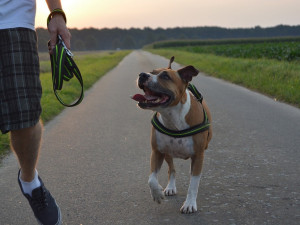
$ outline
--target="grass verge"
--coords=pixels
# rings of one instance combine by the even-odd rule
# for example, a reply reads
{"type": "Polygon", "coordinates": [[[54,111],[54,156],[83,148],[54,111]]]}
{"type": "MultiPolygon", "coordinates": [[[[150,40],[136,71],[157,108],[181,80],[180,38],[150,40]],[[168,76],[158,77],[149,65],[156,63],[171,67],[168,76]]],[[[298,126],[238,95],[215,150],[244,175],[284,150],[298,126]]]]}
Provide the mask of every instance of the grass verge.
{"type": "Polygon", "coordinates": [[[177,62],[184,65],[192,65],[208,75],[223,79],[231,82],[265,94],[275,99],[300,107],[300,66],[299,62],[288,62],[266,59],[253,59],[231,58],[222,56],[218,56],[210,54],[201,54],[171,49],[147,49],[146,50],[169,58],[174,55],[177,62]]]}
{"type": "MultiPolygon", "coordinates": [[[[84,90],[88,89],[102,76],[117,65],[130,51],[117,51],[115,52],[93,52],[75,53],[75,58],[76,63],[80,70],[83,77],[84,85],[84,90]]],[[[54,94],[52,89],[51,70],[50,64],[49,57],[48,53],[40,53],[40,66],[41,74],[40,76],[43,89],[43,93],[41,101],[43,111],[41,115],[41,119],[45,123],[61,112],[65,107],[59,103],[54,94]]],[[[60,94],[65,102],[70,103],[78,97],[80,93],[80,85],[75,77],[68,82],[64,82],[64,86],[60,94]]],[[[8,133],[4,135],[0,135],[0,159],[4,157],[8,153],[9,149],[9,138],[8,133]]]]}

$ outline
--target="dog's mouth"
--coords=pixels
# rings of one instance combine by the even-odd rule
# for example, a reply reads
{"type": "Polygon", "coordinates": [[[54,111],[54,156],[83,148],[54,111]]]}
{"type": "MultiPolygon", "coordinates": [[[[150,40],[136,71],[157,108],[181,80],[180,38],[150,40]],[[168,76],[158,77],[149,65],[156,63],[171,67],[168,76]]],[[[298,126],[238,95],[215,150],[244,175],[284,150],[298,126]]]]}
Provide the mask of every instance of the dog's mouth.
{"type": "Polygon", "coordinates": [[[171,102],[171,96],[165,93],[161,92],[157,92],[152,90],[147,87],[143,87],[143,89],[145,93],[145,95],[140,94],[136,94],[130,98],[134,99],[132,100],[138,101],[138,103],[139,107],[144,108],[149,108],[156,107],[160,106],[165,107],[171,102]]]}

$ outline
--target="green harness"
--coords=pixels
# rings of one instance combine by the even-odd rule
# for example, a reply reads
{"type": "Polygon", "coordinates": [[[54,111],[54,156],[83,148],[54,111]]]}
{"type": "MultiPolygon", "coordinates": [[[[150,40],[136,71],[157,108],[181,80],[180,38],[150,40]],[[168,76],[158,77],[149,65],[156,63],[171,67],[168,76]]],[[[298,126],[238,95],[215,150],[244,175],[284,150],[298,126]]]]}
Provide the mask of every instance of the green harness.
{"type": "MultiPolygon", "coordinates": [[[[171,130],[163,126],[159,121],[157,117],[157,111],[154,115],[151,121],[152,124],[155,129],[160,132],[166,135],[176,138],[180,138],[194,135],[198,133],[203,132],[209,129],[210,124],[208,119],[207,114],[203,106],[204,120],[201,124],[199,124],[194,126],[187,129],[181,130],[179,131],[175,130],[171,130]]],[[[203,97],[193,84],[188,84],[188,88],[193,94],[202,105],[203,97]]]]}
{"type": "MultiPolygon", "coordinates": [[[[58,42],[53,50],[53,54],[51,55],[50,56],[52,75],[53,86],[53,90],[59,102],[63,105],[67,107],[72,107],[77,105],[80,104],[83,99],[84,96],[83,81],[80,71],[73,59],[72,60],[73,55],[70,50],[66,47],[60,35],[58,35],[58,42]],[[67,104],[62,101],[57,92],[57,90],[61,90],[63,86],[63,81],[68,81],[75,76],[78,80],[81,86],[81,93],[79,98],[72,104],[67,104]]],[[[50,42],[48,42],[48,45],[50,45],[50,42]]]]}

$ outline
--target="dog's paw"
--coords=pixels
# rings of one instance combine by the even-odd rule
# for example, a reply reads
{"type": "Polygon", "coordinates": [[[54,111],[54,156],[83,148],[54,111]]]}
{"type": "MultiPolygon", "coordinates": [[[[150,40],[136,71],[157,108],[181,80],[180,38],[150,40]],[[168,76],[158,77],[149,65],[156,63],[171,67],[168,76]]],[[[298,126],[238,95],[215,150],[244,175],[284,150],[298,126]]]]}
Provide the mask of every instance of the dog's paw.
{"type": "Polygon", "coordinates": [[[193,213],[197,211],[197,205],[196,201],[192,200],[188,201],[190,200],[186,200],[180,210],[182,212],[180,213],[187,214],[193,213]]]}
{"type": "Polygon", "coordinates": [[[164,194],[167,196],[171,196],[176,195],[177,192],[176,187],[168,184],[164,191],[164,194]]]}
{"type": "Polygon", "coordinates": [[[150,185],[150,189],[151,195],[154,201],[158,203],[159,205],[164,198],[163,188],[159,185],[155,187],[151,187],[150,185]]]}

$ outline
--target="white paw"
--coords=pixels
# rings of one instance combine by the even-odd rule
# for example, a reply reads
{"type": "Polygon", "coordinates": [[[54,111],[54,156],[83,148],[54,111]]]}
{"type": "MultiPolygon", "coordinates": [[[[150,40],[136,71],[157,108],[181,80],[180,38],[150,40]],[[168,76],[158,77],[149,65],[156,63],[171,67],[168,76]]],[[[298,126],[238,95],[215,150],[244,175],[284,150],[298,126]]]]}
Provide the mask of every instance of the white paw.
{"type": "Polygon", "coordinates": [[[177,191],[176,192],[176,187],[175,186],[167,185],[167,186],[164,191],[164,194],[167,196],[171,196],[176,195],[177,191]]]}
{"type": "Polygon", "coordinates": [[[150,183],[150,189],[151,195],[154,201],[158,203],[159,205],[164,198],[163,188],[158,184],[159,185],[153,185],[153,187],[150,183]]]}
{"type": "Polygon", "coordinates": [[[197,211],[197,204],[195,200],[186,200],[180,210],[182,212],[180,213],[188,214],[193,213],[197,211]]]}

